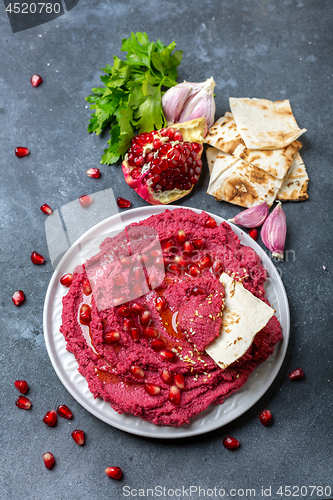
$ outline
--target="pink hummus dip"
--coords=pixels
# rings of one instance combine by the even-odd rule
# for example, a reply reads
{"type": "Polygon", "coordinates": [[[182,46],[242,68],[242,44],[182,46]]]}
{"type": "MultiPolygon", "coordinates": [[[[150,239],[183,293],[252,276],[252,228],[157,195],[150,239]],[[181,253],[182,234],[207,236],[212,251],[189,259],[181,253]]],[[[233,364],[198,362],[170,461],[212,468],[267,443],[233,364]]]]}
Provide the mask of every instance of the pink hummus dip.
{"type": "Polygon", "coordinates": [[[105,400],[119,413],[128,412],[156,424],[175,426],[183,425],[210,405],[223,403],[224,399],[242,386],[255,368],[273,353],[275,344],[282,339],[281,327],[276,317],[272,317],[267,324],[257,335],[245,355],[223,371],[204,350],[219,334],[224,304],[224,289],[218,278],[222,272],[227,272],[242,283],[247,290],[268,304],[264,288],[266,272],[259,257],[252,248],[242,245],[227,222],[214,227],[214,221],[204,212],[198,214],[188,209],[169,210],[127,227],[118,235],[104,240],[100,247],[100,252],[75,271],[73,281],[63,301],[62,323],[61,331],[67,341],[67,350],[73,353],[79,365],[79,371],[86,379],[92,394],[105,400]]]}

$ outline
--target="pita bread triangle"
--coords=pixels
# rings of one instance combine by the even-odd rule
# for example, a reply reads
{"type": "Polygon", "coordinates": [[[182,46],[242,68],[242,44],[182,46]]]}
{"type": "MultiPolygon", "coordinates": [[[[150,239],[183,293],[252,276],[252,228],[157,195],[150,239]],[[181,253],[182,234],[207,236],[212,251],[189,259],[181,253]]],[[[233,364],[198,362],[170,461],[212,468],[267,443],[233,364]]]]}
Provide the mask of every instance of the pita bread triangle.
{"type": "Polygon", "coordinates": [[[286,176],[283,181],[282,185],[277,195],[277,199],[281,201],[304,201],[308,199],[307,189],[309,178],[302,158],[299,153],[296,153],[292,164],[286,176]]]}

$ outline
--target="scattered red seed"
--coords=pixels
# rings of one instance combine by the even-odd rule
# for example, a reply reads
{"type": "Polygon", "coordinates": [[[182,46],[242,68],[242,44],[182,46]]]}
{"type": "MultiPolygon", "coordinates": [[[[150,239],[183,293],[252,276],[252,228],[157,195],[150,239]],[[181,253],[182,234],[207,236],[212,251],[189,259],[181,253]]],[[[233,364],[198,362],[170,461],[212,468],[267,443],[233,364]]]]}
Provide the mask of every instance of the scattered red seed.
{"type": "Polygon", "coordinates": [[[87,176],[93,178],[99,178],[100,176],[100,169],[96,168],[89,168],[86,172],[87,176]]]}
{"type": "Polygon", "coordinates": [[[134,341],[138,341],[139,340],[141,336],[141,332],[140,328],[133,326],[130,330],[130,334],[132,338],[134,341]]]}
{"type": "Polygon", "coordinates": [[[144,311],[140,313],[139,320],[140,318],[140,323],[143,325],[148,325],[150,323],[151,319],[151,312],[147,310],[144,310],[144,311]]]}
{"type": "Polygon", "coordinates": [[[164,361],[172,362],[174,361],[175,353],[172,351],[168,349],[163,349],[165,350],[161,350],[159,353],[161,357],[164,361]]]}
{"type": "Polygon", "coordinates": [[[257,229],[254,228],[250,230],[249,233],[248,233],[251,238],[255,241],[256,241],[258,237],[258,233],[257,229]]]}
{"type": "Polygon", "coordinates": [[[113,281],[116,286],[122,287],[126,284],[126,280],[124,276],[122,274],[118,274],[113,277],[113,281]]]}
{"type": "Polygon", "coordinates": [[[84,279],[82,283],[82,288],[83,294],[87,296],[91,295],[92,291],[92,290],[89,279],[84,279]]]}
{"type": "Polygon", "coordinates": [[[270,426],[273,422],[273,417],[271,411],[266,409],[261,412],[259,416],[260,423],[265,426],[270,426]]]}
{"type": "Polygon", "coordinates": [[[127,317],[131,315],[132,314],[132,310],[131,307],[127,305],[122,305],[118,310],[118,314],[122,317],[127,317]]]}
{"type": "Polygon", "coordinates": [[[57,415],[54,409],[49,411],[48,410],[43,419],[43,421],[44,423],[51,427],[55,426],[57,422],[57,415]]]}
{"type": "Polygon", "coordinates": [[[91,307],[87,304],[82,304],[79,314],[80,323],[87,326],[90,323],[91,319],[91,307]]]}
{"type": "Polygon", "coordinates": [[[104,333],[103,337],[104,341],[106,344],[110,344],[119,340],[120,336],[120,333],[117,331],[109,331],[111,332],[104,333]]]}
{"type": "Polygon", "coordinates": [[[31,84],[34,88],[35,87],[39,86],[42,82],[43,81],[40,75],[36,74],[34,74],[33,76],[32,74],[31,80],[31,84]]]}
{"type": "Polygon", "coordinates": [[[57,409],[57,414],[62,417],[69,420],[70,419],[73,417],[72,411],[65,405],[59,405],[57,409]]]}
{"type": "Polygon", "coordinates": [[[92,202],[93,201],[91,197],[88,195],[84,195],[80,197],[79,200],[80,205],[83,207],[89,206],[92,202]]]}
{"type": "Polygon", "coordinates": [[[299,380],[304,378],[305,376],[305,375],[302,369],[300,367],[292,371],[289,375],[289,379],[292,380],[299,380]]]}
{"type": "Polygon", "coordinates": [[[223,440],[223,446],[228,449],[232,450],[237,449],[240,445],[240,444],[239,440],[229,436],[226,436],[223,440]]]}
{"type": "Polygon", "coordinates": [[[203,248],[204,244],[204,239],[200,238],[193,240],[193,244],[195,248],[200,250],[201,249],[203,248]]]}
{"type": "Polygon", "coordinates": [[[117,200],[117,204],[119,208],[127,208],[131,207],[131,201],[128,200],[121,197],[118,197],[117,200]]]}
{"type": "Polygon", "coordinates": [[[217,227],[217,224],[214,218],[213,217],[209,217],[205,222],[205,227],[209,228],[213,228],[217,227]]]}
{"type": "Polygon", "coordinates": [[[12,300],[15,305],[15,306],[19,306],[23,301],[24,303],[25,297],[24,293],[22,290],[19,290],[15,291],[12,297],[12,300]]]}
{"type": "Polygon", "coordinates": [[[42,455],[42,456],[45,466],[48,469],[52,469],[55,463],[55,459],[52,453],[51,452],[47,452],[42,455]]]}
{"type": "Polygon", "coordinates": [[[167,370],[163,370],[160,375],[161,380],[167,384],[170,385],[172,384],[173,378],[172,373],[168,372],[167,370]]]}
{"type": "Polygon", "coordinates": [[[150,344],[153,350],[158,351],[166,347],[166,344],[164,340],[159,338],[153,338],[152,340],[151,338],[150,344]]]}
{"type": "Polygon", "coordinates": [[[175,385],[171,385],[169,393],[168,398],[171,402],[175,404],[179,404],[180,400],[180,392],[179,388],[175,385]]]}
{"type": "Polygon", "coordinates": [[[114,479],[120,480],[122,477],[122,471],[120,467],[116,467],[115,466],[111,467],[107,467],[105,470],[106,475],[114,479]]]}
{"type": "Polygon", "coordinates": [[[18,157],[23,157],[29,155],[30,153],[29,149],[25,147],[17,147],[15,150],[15,155],[18,157]]]}
{"type": "Polygon", "coordinates": [[[84,431],[82,430],[74,430],[71,434],[71,436],[75,442],[77,444],[81,446],[84,445],[85,439],[84,431]]]}
{"type": "Polygon", "coordinates": [[[73,278],[73,274],[64,274],[60,280],[60,282],[63,286],[68,287],[72,284],[73,278]]]}
{"type": "Polygon", "coordinates": [[[44,264],[45,260],[46,259],[35,251],[31,253],[31,260],[33,264],[35,264],[39,265],[44,264]]]}
{"type": "Polygon", "coordinates": [[[186,235],[184,231],[185,230],[179,230],[176,236],[177,241],[179,245],[183,245],[185,243],[186,239],[186,235]]]}
{"type": "Polygon", "coordinates": [[[20,408],[21,409],[29,410],[30,409],[32,405],[30,400],[27,397],[23,396],[18,396],[18,397],[15,402],[16,406],[20,408]]]}
{"type": "Polygon", "coordinates": [[[143,379],[145,375],[143,370],[139,367],[134,365],[132,365],[129,370],[132,375],[136,378],[139,379],[143,379]]]}
{"type": "Polygon", "coordinates": [[[174,382],[177,387],[182,390],[185,386],[185,382],[184,377],[182,373],[179,373],[174,375],[174,382]]]}
{"type": "Polygon", "coordinates": [[[144,335],[149,338],[156,338],[159,336],[159,332],[158,331],[155,327],[149,326],[148,326],[143,329],[143,331],[144,335]]]}
{"type": "Polygon", "coordinates": [[[28,385],[26,381],[24,380],[16,380],[14,383],[15,387],[23,394],[25,394],[28,390],[28,385]]]}
{"type": "Polygon", "coordinates": [[[165,298],[166,297],[160,296],[155,299],[155,305],[156,309],[160,314],[165,310],[167,306],[167,302],[165,298]]]}
{"type": "Polygon", "coordinates": [[[43,204],[40,208],[40,210],[44,213],[48,215],[50,215],[54,212],[53,211],[49,205],[45,204],[43,204]]]}
{"type": "Polygon", "coordinates": [[[144,383],[144,388],[147,393],[152,396],[155,396],[160,394],[161,388],[158,386],[153,384],[147,383],[145,385],[144,383]]]}
{"type": "Polygon", "coordinates": [[[191,264],[188,269],[188,273],[193,277],[198,277],[201,273],[200,269],[199,268],[196,264],[191,264]]]}

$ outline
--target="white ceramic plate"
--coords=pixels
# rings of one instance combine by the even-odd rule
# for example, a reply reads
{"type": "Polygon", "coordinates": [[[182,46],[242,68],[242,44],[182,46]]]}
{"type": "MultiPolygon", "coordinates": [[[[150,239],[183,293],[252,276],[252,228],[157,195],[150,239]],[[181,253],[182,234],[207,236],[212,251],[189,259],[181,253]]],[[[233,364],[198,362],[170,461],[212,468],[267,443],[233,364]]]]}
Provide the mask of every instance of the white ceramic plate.
{"type": "MultiPolygon", "coordinates": [[[[231,223],[234,232],[240,237],[242,243],[253,248],[260,257],[270,277],[265,285],[267,298],[276,311],[276,315],[282,326],[283,340],[275,348],[273,355],[267,360],[255,369],[244,386],[227,398],[222,405],[213,405],[192,419],[191,423],[177,428],[155,425],[145,421],[140,418],[127,413],[119,414],[111,408],[110,404],[99,398],[95,399],[89,390],[85,378],[80,375],[77,369],[78,365],[73,355],[66,350],[66,343],[63,336],[59,331],[61,323],[62,298],[68,291],[59,282],[60,277],[68,272],[72,272],[75,266],[82,263],[83,255],[79,255],[78,244],[85,239],[96,238],[102,241],[107,233],[122,229],[121,221],[125,225],[141,220],[164,211],[167,207],[161,206],[148,206],[127,211],[121,214],[121,219],[118,214],[99,223],[82,236],[65,254],[53,275],[46,294],[44,309],[44,332],[47,349],[54,368],[61,381],[74,398],[91,413],[103,421],[117,428],[130,433],[143,436],[167,439],[179,438],[202,434],[220,427],[230,422],[241,415],[254,405],[263,395],[273,382],[281,366],[285,356],[289,339],[290,319],[288,301],[283,284],[276,269],[271,260],[257,243],[239,228],[231,223]]],[[[211,214],[219,224],[224,221],[221,217],[211,214]]],[[[171,206],[167,209],[184,208],[190,207],[184,207],[171,206]]],[[[199,214],[202,210],[192,209],[199,214]]]]}

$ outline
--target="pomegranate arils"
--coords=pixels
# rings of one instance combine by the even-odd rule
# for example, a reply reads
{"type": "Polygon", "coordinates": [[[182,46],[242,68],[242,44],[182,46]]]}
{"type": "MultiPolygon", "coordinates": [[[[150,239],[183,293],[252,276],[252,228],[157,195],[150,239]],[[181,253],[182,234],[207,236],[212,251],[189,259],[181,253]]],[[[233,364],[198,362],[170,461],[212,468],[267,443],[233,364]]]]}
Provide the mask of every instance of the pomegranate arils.
{"type": "Polygon", "coordinates": [[[204,289],[200,287],[193,287],[192,291],[191,289],[191,294],[193,294],[195,296],[202,295],[206,295],[206,293],[204,289]]]}
{"type": "Polygon", "coordinates": [[[186,241],[183,246],[183,249],[184,253],[191,254],[193,252],[194,248],[191,242],[190,241],[186,241]]]}
{"type": "Polygon", "coordinates": [[[136,378],[139,379],[143,379],[145,375],[143,370],[139,367],[134,365],[132,365],[129,370],[132,375],[136,378]]]}
{"type": "Polygon", "coordinates": [[[174,375],[174,382],[176,386],[180,389],[184,389],[185,385],[185,382],[184,377],[182,373],[179,373],[174,375]]]}
{"type": "Polygon", "coordinates": [[[160,375],[161,380],[167,384],[170,385],[172,384],[173,378],[172,373],[170,373],[166,370],[163,370],[160,375]]]}
{"type": "Polygon", "coordinates": [[[89,325],[89,324],[91,320],[91,307],[87,304],[82,304],[79,314],[80,323],[84,325],[89,325]]]}
{"type": "Polygon", "coordinates": [[[141,335],[141,331],[140,328],[136,327],[132,327],[134,328],[131,328],[130,333],[131,336],[134,341],[138,341],[141,335]]]}
{"type": "Polygon", "coordinates": [[[144,388],[147,393],[152,396],[159,395],[161,390],[161,388],[160,387],[153,384],[147,383],[145,385],[144,383],[144,388]]]}
{"type": "Polygon", "coordinates": [[[117,331],[109,331],[111,332],[104,333],[103,338],[105,343],[109,344],[117,341],[120,339],[120,333],[117,331]]]}
{"type": "Polygon", "coordinates": [[[159,353],[161,357],[164,361],[173,362],[175,357],[175,353],[169,349],[163,349],[165,350],[161,350],[159,353]]]}
{"type": "Polygon", "coordinates": [[[153,350],[158,351],[166,347],[166,344],[164,340],[162,339],[157,338],[153,338],[150,342],[150,344],[153,350]]]}
{"type": "Polygon", "coordinates": [[[170,387],[168,398],[173,404],[179,404],[180,400],[180,392],[179,388],[175,385],[174,385],[170,387]]]}
{"type": "Polygon", "coordinates": [[[64,274],[60,280],[60,282],[63,286],[68,287],[72,284],[73,278],[73,274],[64,274]]]}
{"type": "Polygon", "coordinates": [[[42,79],[40,75],[36,74],[34,74],[33,76],[32,74],[31,81],[31,85],[34,87],[36,87],[41,84],[43,80],[42,79]]]}
{"type": "Polygon", "coordinates": [[[17,147],[15,150],[15,155],[18,157],[23,157],[29,155],[30,153],[29,149],[25,147],[17,147]]]}
{"type": "Polygon", "coordinates": [[[151,319],[151,315],[150,311],[146,310],[141,313],[139,318],[142,325],[148,325],[150,323],[151,319]]]}
{"type": "Polygon", "coordinates": [[[24,303],[25,297],[24,293],[22,290],[19,290],[15,291],[12,297],[12,300],[15,305],[15,306],[19,306],[23,301],[24,303]]]}
{"type": "Polygon", "coordinates": [[[55,459],[52,453],[51,452],[47,452],[42,455],[42,456],[45,466],[48,469],[52,469],[55,463],[55,459]]]}
{"type": "Polygon", "coordinates": [[[114,276],[113,279],[115,285],[121,287],[125,285],[126,283],[126,281],[123,275],[119,274],[118,274],[114,276]]]}
{"type": "Polygon", "coordinates": [[[87,176],[93,178],[99,178],[100,176],[100,169],[96,168],[89,168],[86,172],[87,176]]]}
{"type": "Polygon", "coordinates": [[[131,315],[132,314],[132,310],[130,306],[128,305],[122,305],[118,310],[118,314],[123,317],[127,317],[131,315]]]}
{"type": "Polygon", "coordinates": [[[49,205],[45,204],[43,204],[40,208],[40,210],[44,213],[48,215],[50,215],[54,212],[53,211],[49,205]]]}
{"type": "Polygon", "coordinates": [[[53,410],[51,410],[46,413],[43,419],[43,422],[49,426],[52,427],[57,424],[57,415],[55,411],[53,410]]]}
{"type": "Polygon", "coordinates": [[[148,326],[144,328],[143,332],[146,337],[151,338],[157,338],[159,336],[159,332],[158,331],[155,327],[148,326]]]}
{"type": "Polygon", "coordinates": [[[14,383],[15,387],[23,394],[25,394],[28,390],[28,385],[26,381],[24,380],[16,380],[14,383]]]}
{"type": "Polygon", "coordinates": [[[27,397],[23,396],[18,396],[18,397],[15,402],[16,406],[20,408],[20,409],[24,409],[26,410],[30,409],[32,405],[30,401],[27,397]]]}
{"type": "Polygon", "coordinates": [[[199,268],[196,264],[191,264],[188,269],[188,274],[193,277],[198,277],[201,273],[200,269],[199,268]]]}
{"type": "Polygon", "coordinates": [[[164,312],[167,306],[167,302],[164,296],[158,296],[155,300],[155,307],[157,311],[161,314],[163,312],[164,312]]]}
{"type": "Polygon", "coordinates": [[[59,405],[57,409],[57,414],[62,417],[69,420],[73,417],[72,411],[65,405],[59,405]]]}
{"type": "Polygon", "coordinates": [[[126,332],[130,332],[130,331],[134,326],[134,321],[130,318],[125,318],[123,324],[123,330],[126,332]]]}
{"type": "Polygon", "coordinates": [[[177,241],[179,245],[183,245],[185,243],[186,239],[186,235],[184,231],[183,230],[179,230],[176,236],[177,241]]]}
{"type": "Polygon", "coordinates": [[[199,250],[203,248],[204,244],[204,240],[202,238],[198,238],[193,240],[193,246],[197,249],[199,250]]]}
{"type": "Polygon", "coordinates": [[[79,202],[81,206],[81,207],[85,207],[89,206],[92,202],[93,201],[91,197],[88,195],[82,195],[84,196],[79,197],[79,202]]]}
{"type": "Polygon", "coordinates": [[[305,375],[302,369],[300,367],[294,370],[290,373],[289,374],[289,379],[292,380],[299,380],[304,378],[305,376],[305,375]]]}
{"type": "Polygon", "coordinates": [[[266,426],[270,426],[273,422],[273,417],[271,411],[266,409],[261,412],[259,416],[259,419],[262,425],[266,426]]]}
{"type": "Polygon", "coordinates": [[[128,200],[121,197],[118,197],[117,200],[117,204],[119,208],[127,208],[131,207],[131,202],[128,200]]]}
{"type": "Polygon", "coordinates": [[[31,255],[31,260],[33,264],[41,265],[42,264],[45,262],[45,258],[41,255],[34,251],[31,255]]]}
{"type": "Polygon", "coordinates": [[[122,471],[120,467],[116,467],[115,466],[111,467],[107,467],[105,470],[106,475],[114,479],[120,480],[122,477],[122,471]]]}
{"type": "Polygon", "coordinates": [[[251,238],[255,241],[256,241],[258,237],[258,233],[257,229],[254,228],[250,230],[249,233],[248,233],[251,238]]]}
{"type": "Polygon", "coordinates": [[[209,217],[205,222],[205,227],[208,228],[213,228],[217,227],[217,224],[214,218],[213,217],[209,217]]]}
{"type": "Polygon", "coordinates": [[[167,252],[175,253],[177,251],[177,247],[175,243],[171,238],[164,243],[163,248],[164,251],[167,252]]]}
{"type": "Polygon", "coordinates": [[[199,262],[199,267],[202,269],[206,269],[211,267],[213,263],[210,256],[209,255],[205,255],[204,258],[203,256],[199,262]]]}
{"type": "Polygon", "coordinates": [[[88,296],[92,293],[92,289],[90,284],[89,279],[84,279],[82,283],[82,290],[84,295],[88,296]]]}
{"type": "Polygon", "coordinates": [[[134,302],[131,304],[131,308],[134,314],[140,314],[144,312],[146,310],[145,307],[140,304],[136,302],[134,302]]]}
{"type": "Polygon", "coordinates": [[[223,446],[228,449],[233,450],[239,447],[240,445],[240,444],[239,440],[229,436],[226,436],[223,440],[223,446]]]}
{"type": "Polygon", "coordinates": [[[74,430],[71,434],[71,436],[75,442],[77,444],[81,446],[84,445],[85,439],[84,431],[82,430],[74,430]]]}
{"type": "Polygon", "coordinates": [[[219,278],[223,271],[223,264],[221,261],[217,260],[215,260],[212,267],[212,271],[214,275],[214,276],[219,278]]]}

